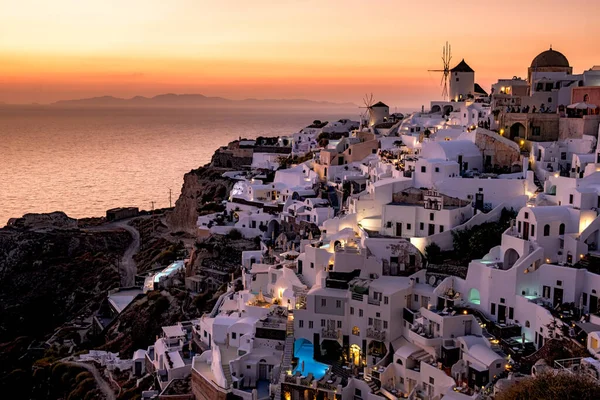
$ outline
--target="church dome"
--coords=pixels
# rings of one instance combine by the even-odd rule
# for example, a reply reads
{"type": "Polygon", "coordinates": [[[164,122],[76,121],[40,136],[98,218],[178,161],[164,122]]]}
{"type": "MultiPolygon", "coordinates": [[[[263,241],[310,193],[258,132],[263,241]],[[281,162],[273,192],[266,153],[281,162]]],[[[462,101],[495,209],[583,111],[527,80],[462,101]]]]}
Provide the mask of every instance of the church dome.
{"type": "Polygon", "coordinates": [[[531,64],[531,68],[554,67],[570,67],[569,63],[566,57],[561,53],[550,48],[550,49],[543,52],[534,58],[531,64]]]}

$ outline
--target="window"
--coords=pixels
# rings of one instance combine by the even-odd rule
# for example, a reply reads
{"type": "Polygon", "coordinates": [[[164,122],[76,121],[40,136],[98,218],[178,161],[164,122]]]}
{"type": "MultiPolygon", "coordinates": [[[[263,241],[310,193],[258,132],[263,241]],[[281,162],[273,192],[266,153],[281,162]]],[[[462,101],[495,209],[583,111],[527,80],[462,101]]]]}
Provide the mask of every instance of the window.
{"type": "Polygon", "coordinates": [[[234,339],[238,338],[237,337],[237,333],[236,332],[232,332],[231,334],[231,338],[234,339]]]}
{"type": "Polygon", "coordinates": [[[373,318],[368,318],[368,325],[371,326],[373,325],[373,318]]]}
{"type": "Polygon", "coordinates": [[[421,166],[421,172],[424,173],[426,172],[426,166],[421,166]]]}
{"type": "Polygon", "coordinates": [[[310,267],[314,269],[314,262],[311,262],[310,266],[312,266],[310,267]]]}
{"type": "Polygon", "coordinates": [[[573,196],[571,193],[569,196],[569,204],[573,204],[573,196]]]}
{"type": "Polygon", "coordinates": [[[389,221],[386,223],[386,227],[388,228],[392,228],[392,223],[393,222],[389,221]]]}
{"type": "Polygon", "coordinates": [[[501,368],[501,363],[496,363],[496,368],[498,368],[496,369],[501,368]]]}
{"type": "Polygon", "coordinates": [[[246,365],[247,370],[248,369],[251,369],[251,365],[246,365]]]}
{"type": "Polygon", "coordinates": [[[440,233],[444,232],[444,226],[442,225],[439,226],[439,231],[440,233]]]}
{"type": "Polygon", "coordinates": [[[358,336],[360,335],[360,329],[358,327],[354,326],[352,330],[352,334],[358,336]]]}
{"type": "Polygon", "coordinates": [[[491,303],[491,307],[490,312],[492,315],[495,315],[496,311],[496,305],[495,303],[491,303]]]}
{"type": "Polygon", "coordinates": [[[304,322],[303,320],[299,320],[299,328],[303,328],[304,326],[304,322]]]}
{"type": "Polygon", "coordinates": [[[277,279],[277,274],[271,274],[272,280],[271,278],[271,283],[274,284],[276,283],[277,279]]]}
{"type": "Polygon", "coordinates": [[[546,236],[549,236],[550,234],[550,225],[548,224],[547,223],[544,227],[544,234],[542,235],[546,236]]]}
{"type": "Polygon", "coordinates": [[[340,329],[342,328],[342,321],[337,321],[337,328],[340,329]]]}
{"type": "Polygon", "coordinates": [[[376,312],[376,318],[380,318],[381,317],[381,313],[380,312],[376,312]]]}
{"type": "Polygon", "coordinates": [[[457,78],[456,76],[456,82],[460,81],[459,80],[458,76],[457,78]]]}
{"type": "Polygon", "coordinates": [[[326,307],[327,302],[325,298],[322,298],[321,301],[321,305],[322,307],[326,307]]]}
{"type": "Polygon", "coordinates": [[[411,224],[409,223],[406,224],[406,229],[409,230],[411,229],[411,224]]]}
{"type": "Polygon", "coordinates": [[[525,327],[528,328],[530,328],[530,321],[527,320],[525,323],[525,327]]]}
{"type": "Polygon", "coordinates": [[[529,213],[527,212],[524,213],[524,218],[527,219],[528,219],[529,213]]]}
{"type": "Polygon", "coordinates": [[[424,224],[422,221],[419,226],[420,231],[421,230],[424,230],[424,224]]]}
{"type": "Polygon", "coordinates": [[[504,298],[500,298],[500,303],[503,304],[505,303],[505,299],[504,298]]]}
{"type": "Polygon", "coordinates": [[[207,331],[203,331],[204,337],[207,337],[207,331]]]}
{"type": "Polygon", "coordinates": [[[363,317],[363,310],[361,309],[359,309],[359,317],[363,317]]]}
{"type": "Polygon", "coordinates": [[[341,308],[342,303],[341,300],[336,300],[336,308],[341,308]]]}
{"type": "Polygon", "coordinates": [[[543,286],[543,297],[546,298],[550,298],[550,287],[548,286],[543,286]]]}
{"type": "Polygon", "coordinates": [[[361,393],[362,394],[360,389],[355,389],[355,396],[360,397],[361,397],[361,393]]]}
{"type": "Polygon", "coordinates": [[[388,321],[383,321],[383,327],[384,329],[388,329],[388,321]]]}
{"type": "Polygon", "coordinates": [[[517,226],[518,224],[518,231],[520,234],[521,230],[521,221],[518,221],[517,226]]]}
{"type": "Polygon", "coordinates": [[[350,307],[350,314],[353,315],[354,315],[354,307],[350,307]]]}
{"type": "Polygon", "coordinates": [[[326,321],[325,319],[321,319],[321,327],[325,327],[326,325],[326,321]]]}
{"type": "Polygon", "coordinates": [[[418,294],[415,294],[414,297],[414,301],[417,302],[418,302],[418,294]]]}
{"type": "Polygon", "coordinates": [[[314,325],[313,321],[311,321],[313,320],[309,321],[309,329],[313,329],[314,325]]]}
{"type": "Polygon", "coordinates": [[[566,160],[567,158],[567,153],[565,152],[561,152],[561,160],[566,160]]]}
{"type": "Polygon", "coordinates": [[[429,383],[433,385],[434,383],[435,382],[433,377],[429,377],[429,383]]]}
{"type": "Polygon", "coordinates": [[[531,226],[531,236],[535,236],[535,226],[533,223],[531,226]]]}
{"type": "Polygon", "coordinates": [[[535,127],[532,127],[532,135],[535,136],[540,136],[541,134],[541,127],[537,126],[533,126],[535,127]]]}
{"type": "Polygon", "coordinates": [[[401,359],[397,359],[396,363],[400,365],[403,365],[403,363],[401,359]]]}
{"type": "Polygon", "coordinates": [[[508,318],[510,319],[514,319],[514,309],[513,307],[509,307],[509,313],[508,318]]]}
{"type": "Polygon", "coordinates": [[[584,292],[583,294],[583,298],[582,300],[583,306],[587,306],[587,293],[584,292]]]}
{"type": "Polygon", "coordinates": [[[430,213],[429,218],[430,221],[433,221],[434,219],[434,213],[432,213],[434,212],[430,213]]]}
{"type": "Polygon", "coordinates": [[[435,172],[437,173],[441,172],[439,170],[439,167],[435,167],[435,172]]]}
{"type": "Polygon", "coordinates": [[[384,304],[387,304],[385,305],[389,304],[389,298],[388,296],[384,296],[384,304]]]}

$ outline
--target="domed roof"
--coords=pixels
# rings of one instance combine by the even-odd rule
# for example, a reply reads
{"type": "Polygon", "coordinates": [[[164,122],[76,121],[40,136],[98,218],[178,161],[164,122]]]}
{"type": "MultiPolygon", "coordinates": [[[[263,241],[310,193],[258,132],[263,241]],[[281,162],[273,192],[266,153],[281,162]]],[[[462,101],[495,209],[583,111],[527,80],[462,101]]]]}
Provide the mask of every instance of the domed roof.
{"type": "Polygon", "coordinates": [[[552,67],[568,67],[570,66],[567,58],[561,53],[550,48],[550,49],[543,52],[534,58],[531,64],[531,68],[552,67]]]}

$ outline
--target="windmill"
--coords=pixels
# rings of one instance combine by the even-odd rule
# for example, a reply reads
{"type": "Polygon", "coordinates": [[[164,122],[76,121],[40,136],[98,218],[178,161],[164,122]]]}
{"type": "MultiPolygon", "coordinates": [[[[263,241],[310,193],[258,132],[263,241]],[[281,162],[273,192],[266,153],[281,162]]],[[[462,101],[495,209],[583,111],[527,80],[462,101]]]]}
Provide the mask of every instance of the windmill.
{"type": "Polygon", "coordinates": [[[448,96],[448,79],[450,72],[450,67],[449,69],[450,62],[452,58],[451,53],[451,46],[446,41],[445,47],[443,47],[442,53],[443,69],[429,70],[427,71],[432,72],[442,72],[442,76],[440,86],[443,86],[442,93],[443,99],[446,100],[448,96]]]}
{"type": "Polygon", "coordinates": [[[361,115],[361,125],[368,125],[370,121],[372,112],[373,100],[373,95],[372,93],[370,94],[365,94],[363,101],[364,106],[359,106],[359,108],[364,108],[365,110],[361,115]]]}

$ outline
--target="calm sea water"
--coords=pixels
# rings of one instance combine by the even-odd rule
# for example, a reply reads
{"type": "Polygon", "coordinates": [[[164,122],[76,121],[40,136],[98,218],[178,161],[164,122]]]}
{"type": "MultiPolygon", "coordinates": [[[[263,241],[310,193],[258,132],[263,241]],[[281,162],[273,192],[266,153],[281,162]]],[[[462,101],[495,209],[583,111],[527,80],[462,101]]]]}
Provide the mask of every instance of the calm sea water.
{"type": "Polygon", "coordinates": [[[173,204],[178,197],[185,173],[209,162],[215,149],[239,137],[273,136],[292,133],[316,119],[327,120],[358,117],[356,110],[333,111],[329,110],[172,109],[141,109],[73,108],[0,106],[0,227],[11,217],[17,217],[29,212],[48,212],[60,210],[73,217],[98,216],[104,215],[106,209],[121,206],[136,206],[149,210],[152,200],[157,208],[169,206],[169,188],[173,189],[173,204]]]}

